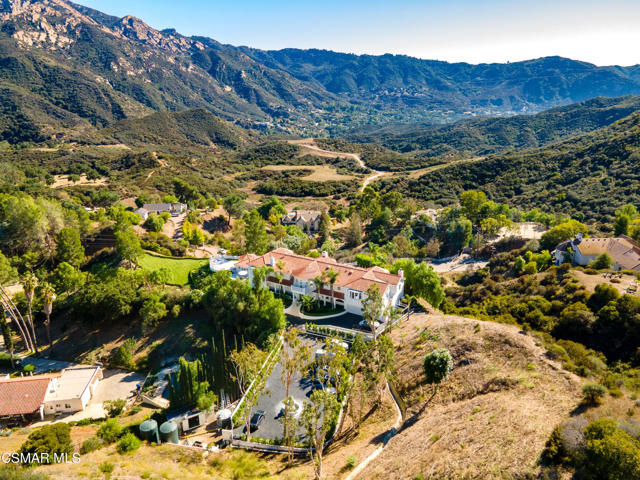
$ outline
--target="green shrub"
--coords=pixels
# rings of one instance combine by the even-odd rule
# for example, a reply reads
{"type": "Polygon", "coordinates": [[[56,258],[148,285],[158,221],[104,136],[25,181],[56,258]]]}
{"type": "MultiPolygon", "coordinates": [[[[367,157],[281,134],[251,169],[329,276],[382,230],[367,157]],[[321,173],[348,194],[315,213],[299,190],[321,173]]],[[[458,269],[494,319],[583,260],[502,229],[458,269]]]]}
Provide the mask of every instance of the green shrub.
{"type": "Polygon", "coordinates": [[[110,417],[116,417],[122,413],[126,405],[126,401],[123,399],[117,399],[115,400],[108,400],[103,403],[103,407],[107,412],[110,417]]]}
{"type": "Polygon", "coordinates": [[[121,368],[132,370],[135,366],[133,360],[133,353],[123,345],[117,348],[112,354],[110,360],[110,364],[112,367],[121,368]]]}
{"type": "Polygon", "coordinates": [[[602,399],[607,393],[607,389],[605,386],[598,384],[592,384],[585,384],[582,389],[583,395],[583,399],[584,403],[589,404],[599,404],[602,399]]]}
{"type": "Polygon", "coordinates": [[[105,474],[111,474],[114,470],[115,467],[114,464],[107,462],[103,462],[99,467],[100,471],[105,474]]]}
{"type": "Polygon", "coordinates": [[[357,458],[353,455],[351,455],[347,458],[346,463],[346,468],[349,469],[353,469],[357,464],[357,458]]]}
{"type": "Polygon", "coordinates": [[[556,426],[552,432],[549,439],[547,441],[540,457],[541,462],[546,465],[559,465],[565,463],[569,460],[562,441],[562,426],[556,426]]]}
{"type": "Polygon", "coordinates": [[[116,448],[117,452],[121,454],[136,451],[141,445],[141,441],[132,433],[126,433],[118,442],[116,448]]]}
{"type": "Polygon", "coordinates": [[[589,424],[585,430],[586,445],[584,455],[584,470],[589,473],[590,478],[608,480],[627,480],[640,478],[640,443],[623,430],[617,427],[616,422],[610,419],[600,419],[589,424]]]}
{"type": "Polygon", "coordinates": [[[610,268],[613,262],[612,258],[609,254],[605,252],[605,253],[601,254],[594,260],[588,265],[589,269],[594,269],[599,270],[606,269],[610,268]]]}
{"type": "Polygon", "coordinates": [[[105,442],[101,439],[97,437],[91,437],[83,442],[80,449],[80,453],[83,455],[88,453],[99,449],[105,446],[105,442]]]}
{"type": "Polygon", "coordinates": [[[60,422],[44,426],[32,432],[20,448],[19,453],[35,453],[48,452],[50,456],[48,463],[53,462],[53,454],[65,454],[70,455],[74,452],[71,444],[70,427],[68,424],[60,422]]]}
{"type": "Polygon", "coordinates": [[[569,357],[568,356],[566,350],[561,346],[557,344],[548,344],[547,347],[547,356],[555,360],[565,359],[569,357]]]}
{"type": "Polygon", "coordinates": [[[103,440],[107,443],[113,443],[121,436],[123,432],[123,428],[115,418],[110,418],[103,423],[98,430],[97,434],[99,438],[103,440]]]}

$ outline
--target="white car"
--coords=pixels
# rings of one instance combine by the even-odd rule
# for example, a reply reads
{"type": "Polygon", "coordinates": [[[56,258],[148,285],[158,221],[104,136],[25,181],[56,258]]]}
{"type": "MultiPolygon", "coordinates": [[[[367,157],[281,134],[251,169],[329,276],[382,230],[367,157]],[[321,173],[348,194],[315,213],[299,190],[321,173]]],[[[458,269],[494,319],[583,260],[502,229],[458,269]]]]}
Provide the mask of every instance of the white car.
{"type": "MultiPolygon", "coordinates": [[[[370,327],[366,320],[362,319],[358,324],[359,327],[363,329],[370,330],[370,327]]],[[[378,321],[374,321],[374,326],[376,330],[379,328],[380,324],[378,321]]]]}

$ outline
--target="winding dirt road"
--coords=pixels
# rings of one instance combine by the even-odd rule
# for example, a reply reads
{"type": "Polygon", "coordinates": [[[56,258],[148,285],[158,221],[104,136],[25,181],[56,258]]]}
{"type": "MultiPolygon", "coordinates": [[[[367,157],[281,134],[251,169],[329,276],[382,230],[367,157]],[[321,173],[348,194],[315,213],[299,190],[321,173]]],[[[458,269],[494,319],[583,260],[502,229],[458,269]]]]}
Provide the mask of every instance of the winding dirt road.
{"type": "Polygon", "coordinates": [[[362,192],[367,185],[379,178],[390,174],[390,172],[377,171],[367,166],[363,161],[358,154],[352,153],[331,151],[323,149],[317,146],[314,139],[310,138],[309,139],[295,140],[290,140],[289,143],[296,145],[302,148],[303,152],[307,149],[307,153],[318,156],[330,158],[345,158],[355,160],[361,168],[367,168],[373,172],[366,177],[365,177],[359,191],[362,192]]]}

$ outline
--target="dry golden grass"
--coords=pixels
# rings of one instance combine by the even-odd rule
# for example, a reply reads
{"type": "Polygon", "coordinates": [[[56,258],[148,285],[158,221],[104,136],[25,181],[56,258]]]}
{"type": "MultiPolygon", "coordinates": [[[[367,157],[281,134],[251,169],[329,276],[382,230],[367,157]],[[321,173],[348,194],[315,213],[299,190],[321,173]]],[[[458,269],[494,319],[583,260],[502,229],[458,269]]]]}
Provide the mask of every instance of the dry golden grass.
{"type": "Polygon", "coordinates": [[[601,273],[594,275],[590,275],[578,270],[573,270],[569,273],[574,276],[579,280],[579,284],[585,287],[585,288],[589,293],[593,293],[595,290],[595,286],[599,284],[607,284],[617,289],[621,295],[627,293],[627,288],[638,279],[633,275],[623,274],[618,283],[611,282],[611,279],[603,277],[601,273]]]}
{"type": "Polygon", "coordinates": [[[353,175],[344,175],[337,172],[335,168],[327,165],[299,165],[295,166],[287,165],[270,165],[263,167],[263,170],[279,171],[298,170],[311,170],[313,173],[300,178],[301,180],[312,181],[332,181],[351,180],[355,178],[353,175]]]}
{"type": "Polygon", "coordinates": [[[547,359],[543,348],[537,345],[534,338],[520,333],[517,327],[451,316],[435,315],[416,315],[391,333],[397,348],[399,390],[408,403],[408,424],[388,445],[382,453],[359,477],[365,479],[412,478],[421,474],[426,479],[474,479],[511,478],[535,470],[537,458],[555,425],[564,420],[581,399],[581,380],[547,359]],[[424,355],[436,347],[444,347],[450,350],[454,360],[454,371],[433,398],[431,386],[425,384],[422,366],[424,355]],[[429,332],[421,335],[425,326],[429,332]]]}
{"type": "Polygon", "coordinates": [[[52,188],[60,188],[70,186],[98,186],[105,185],[109,182],[107,177],[102,177],[98,179],[93,180],[89,180],[85,174],[81,174],[79,177],[79,181],[75,182],[70,181],[68,175],[54,175],[54,182],[49,186],[52,188]]]}
{"type": "MultiPolygon", "coordinates": [[[[214,479],[218,480],[252,479],[305,480],[313,477],[313,471],[308,457],[296,458],[292,466],[287,466],[285,457],[280,455],[271,456],[250,452],[227,449],[212,453],[175,446],[152,446],[144,444],[136,453],[119,455],[113,445],[82,456],[80,463],[45,466],[35,469],[46,473],[52,480],[62,480],[84,478],[105,478],[99,467],[107,462],[115,466],[110,478],[183,480],[214,479]]],[[[381,407],[364,421],[357,436],[349,433],[349,419],[345,424],[345,433],[325,452],[324,471],[327,480],[344,478],[348,473],[346,466],[347,457],[354,455],[360,462],[379,445],[381,435],[389,429],[395,420],[395,409],[389,398],[385,398],[381,407]]],[[[95,435],[96,426],[72,427],[72,438],[76,452],[84,440],[95,435]]],[[[0,448],[4,451],[15,451],[29,435],[27,431],[0,439],[0,448]]],[[[120,417],[121,424],[127,424],[130,417],[120,417]]]]}
{"type": "Polygon", "coordinates": [[[342,158],[353,159],[361,163],[360,158],[357,154],[351,153],[331,151],[322,149],[317,146],[314,139],[310,138],[297,140],[289,140],[289,143],[296,145],[300,148],[301,155],[311,155],[326,158],[342,158]]]}

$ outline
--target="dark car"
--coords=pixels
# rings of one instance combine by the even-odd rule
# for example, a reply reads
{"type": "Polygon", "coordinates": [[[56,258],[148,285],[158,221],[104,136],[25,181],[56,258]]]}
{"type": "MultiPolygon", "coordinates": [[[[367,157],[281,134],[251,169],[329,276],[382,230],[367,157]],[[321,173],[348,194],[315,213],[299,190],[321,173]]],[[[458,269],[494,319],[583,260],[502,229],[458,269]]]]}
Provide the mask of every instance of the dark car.
{"type": "Polygon", "coordinates": [[[265,416],[265,412],[262,410],[257,410],[253,415],[250,421],[250,428],[252,431],[257,429],[263,420],[265,416]]]}

